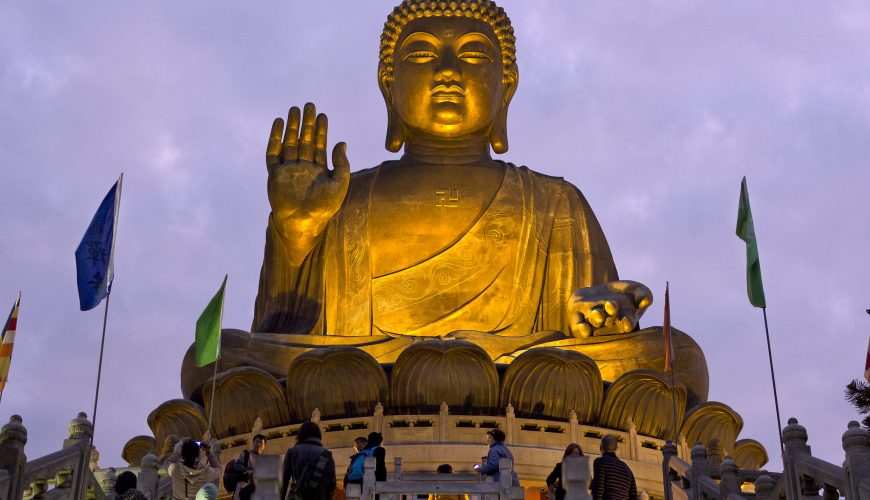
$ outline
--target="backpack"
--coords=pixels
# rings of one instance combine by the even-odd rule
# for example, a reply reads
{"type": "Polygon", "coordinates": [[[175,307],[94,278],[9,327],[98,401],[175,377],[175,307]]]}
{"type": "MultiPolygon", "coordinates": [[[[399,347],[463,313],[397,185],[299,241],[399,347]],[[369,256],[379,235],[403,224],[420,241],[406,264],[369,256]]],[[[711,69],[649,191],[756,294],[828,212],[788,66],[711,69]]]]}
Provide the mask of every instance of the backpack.
{"type": "Polygon", "coordinates": [[[335,465],[330,451],[324,449],[320,454],[316,461],[312,461],[306,464],[292,489],[293,497],[291,498],[308,500],[313,499],[322,499],[330,497],[330,479],[335,477],[335,465]]]}
{"type": "Polygon", "coordinates": [[[346,479],[349,481],[362,481],[364,474],[364,466],[365,458],[373,456],[375,450],[379,447],[375,445],[375,447],[361,451],[352,457],[346,473],[346,479]]]}
{"type": "Polygon", "coordinates": [[[230,493],[234,492],[239,482],[250,482],[250,469],[248,465],[250,460],[249,455],[249,450],[244,450],[244,462],[239,462],[235,459],[230,460],[224,468],[223,479],[224,488],[230,493]]]}

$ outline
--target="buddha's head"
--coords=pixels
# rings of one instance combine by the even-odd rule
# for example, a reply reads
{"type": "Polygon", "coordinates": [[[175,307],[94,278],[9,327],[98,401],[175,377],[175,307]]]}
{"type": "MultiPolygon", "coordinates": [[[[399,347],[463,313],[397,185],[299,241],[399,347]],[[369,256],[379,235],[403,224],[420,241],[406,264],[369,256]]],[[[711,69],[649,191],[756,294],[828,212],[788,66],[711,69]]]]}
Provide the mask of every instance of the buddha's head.
{"type": "Polygon", "coordinates": [[[508,150],[506,125],[508,106],[517,86],[518,72],[515,60],[515,39],[509,19],[502,9],[489,0],[443,1],[406,0],[388,16],[381,39],[378,79],[388,109],[387,150],[397,152],[405,142],[440,140],[487,140],[497,154],[508,150]]]}

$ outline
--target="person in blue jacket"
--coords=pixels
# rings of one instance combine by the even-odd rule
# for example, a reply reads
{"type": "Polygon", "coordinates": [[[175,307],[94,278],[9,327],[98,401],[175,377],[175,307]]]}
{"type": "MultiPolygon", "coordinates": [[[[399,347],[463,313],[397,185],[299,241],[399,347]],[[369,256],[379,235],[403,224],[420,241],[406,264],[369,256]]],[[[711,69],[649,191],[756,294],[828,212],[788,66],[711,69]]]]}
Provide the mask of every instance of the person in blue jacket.
{"type": "MultiPolygon", "coordinates": [[[[487,432],[486,441],[489,447],[485,463],[474,467],[481,475],[492,476],[495,483],[500,482],[499,460],[502,458],[509,458],[513,462],[514,459],[510,451],[504,443],[506,436],[502,430],[498,429],[492,429],[487,432]]],[[[516,474],[511,466],[511,480],[512,486],[519,486],[519,482],[516,474]]]]}

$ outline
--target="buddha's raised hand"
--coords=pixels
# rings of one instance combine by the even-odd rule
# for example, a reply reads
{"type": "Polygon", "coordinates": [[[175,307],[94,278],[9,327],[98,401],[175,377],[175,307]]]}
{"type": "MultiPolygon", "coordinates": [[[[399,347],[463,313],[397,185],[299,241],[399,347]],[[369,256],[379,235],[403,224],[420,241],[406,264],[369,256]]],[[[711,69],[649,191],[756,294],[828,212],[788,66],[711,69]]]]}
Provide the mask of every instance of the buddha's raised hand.
{"type": "Polygon", "coordinates": [[[568,302],[568,311],[571,333],[577,337],[583,337],[629,333],[637,327],[638,321],[652,301],[652,292],[643,284],[632,281],[615,281],[595,286],[579,289],[572,294],[568,302]]]}
{"type": "Polygon", "coordinates": [[[341,206],[349,186],[350,168],[346,153],[346,145],[342,142],[336,144],[332,152],[333,171],[328,170],[326,153],[328,121],[325,114],[317,115],[314,104],[307,102],[302,113],[300,130],[300,111],[298,107],[290,107],[286,129],[282,118],[276,118],[273,123],[267,147],[266,160],[268,171],[268,196],[272,211],[273,220],[287,245],[292,263],[298,264],[302,262],[329,221],[341,206]]]}

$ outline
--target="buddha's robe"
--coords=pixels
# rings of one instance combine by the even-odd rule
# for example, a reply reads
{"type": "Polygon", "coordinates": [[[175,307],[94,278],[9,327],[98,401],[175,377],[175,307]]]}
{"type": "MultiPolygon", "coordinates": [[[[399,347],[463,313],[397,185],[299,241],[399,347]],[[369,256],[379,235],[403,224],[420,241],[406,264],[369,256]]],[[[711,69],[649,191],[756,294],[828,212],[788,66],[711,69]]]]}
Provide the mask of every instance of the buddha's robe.
{"type": "MultiPolygon", "coordinates": [[[[457,330],[469,330],[519,338],[544,329],[570,332],[567,304],[570,294],[577,289],[618,279],[607,241],[589,205],[577,188],[560,178],[551,177],[505,163],[502,184],[491,202],[463,235],[446,248],[412,266],[383,276],[373,276],[371,260],[378,243],[369,239],[371,197],[381,166],[352,174],[348,193],[342,206],[299,268],[289,263],[283,237],[270,216],[252,332],[352,336],[441,336],[457,330]]],[[[396,226],[394,238],[401,240],[404,228],[396,226]]]]}

